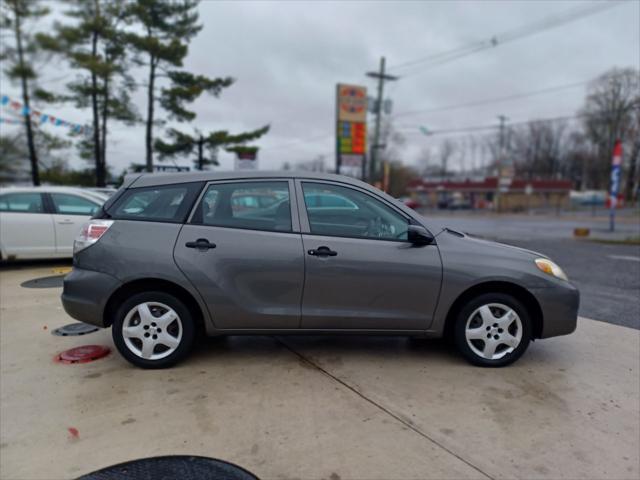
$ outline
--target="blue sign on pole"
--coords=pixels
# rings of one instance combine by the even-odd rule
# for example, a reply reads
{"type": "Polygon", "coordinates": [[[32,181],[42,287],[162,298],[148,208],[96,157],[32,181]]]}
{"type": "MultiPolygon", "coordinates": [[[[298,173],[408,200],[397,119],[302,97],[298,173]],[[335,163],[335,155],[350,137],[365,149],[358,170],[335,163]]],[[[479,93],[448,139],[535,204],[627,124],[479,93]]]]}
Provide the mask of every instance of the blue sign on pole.
{"type": "Polygon", "coordinates": [[[610,201],[610,231],[614,231],[615,225],[615,211],[617,204],[617,200],[620,184],[620,173],[622,161],[622,145],[620,140],[616,140],[614,147],[612,163],[611,176],[610,201]]]}

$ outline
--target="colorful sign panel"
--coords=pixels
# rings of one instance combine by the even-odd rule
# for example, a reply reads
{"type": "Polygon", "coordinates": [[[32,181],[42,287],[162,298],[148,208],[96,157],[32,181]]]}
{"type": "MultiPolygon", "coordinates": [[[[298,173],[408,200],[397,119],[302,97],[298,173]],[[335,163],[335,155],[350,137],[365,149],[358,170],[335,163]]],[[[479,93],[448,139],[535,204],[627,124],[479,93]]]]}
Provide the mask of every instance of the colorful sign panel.
{"type": "Polygon", "coordinates": [[[339,121],[338,129],[339,147],[339,152],[343,154],[359,154],[364,155],[366,151],[366,123],[359,123],[339,121]]]}
{"type": "Polygon", "coordinates": [[[338,173],[358,177],[362,176],[366,152],[367,140],[367,129],[366,125],[368,101],[366,87],[341,84],[337,84],[336,117],[336,161],[338,173]]]}

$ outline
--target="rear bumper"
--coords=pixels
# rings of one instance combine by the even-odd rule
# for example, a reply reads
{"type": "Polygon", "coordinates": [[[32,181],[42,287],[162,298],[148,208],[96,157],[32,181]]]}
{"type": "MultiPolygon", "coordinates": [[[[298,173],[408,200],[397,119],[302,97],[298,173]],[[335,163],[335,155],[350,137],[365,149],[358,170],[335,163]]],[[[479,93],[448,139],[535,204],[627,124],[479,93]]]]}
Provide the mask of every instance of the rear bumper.
{"type": "Polygon", "coordinates": [[[63,292],[61,298],[64,309],[70,316],[79,321],[100,327],[104,327],[104,313],[105,305],[112,292],[120,285],[120,281],[114,277],[104,273],[81,269],[75,267],[64,279],[63,292]]]}
{"type": "Polygon", "coordinates": [[[543,316],[543,326],[540,338],[547,338],[562,335],[568,335],[576,330],[580,295],[577,288],[567,282],[556,282],[553,287],[547,288],[532,289],[531,291],[539,302],[543,316]]]}

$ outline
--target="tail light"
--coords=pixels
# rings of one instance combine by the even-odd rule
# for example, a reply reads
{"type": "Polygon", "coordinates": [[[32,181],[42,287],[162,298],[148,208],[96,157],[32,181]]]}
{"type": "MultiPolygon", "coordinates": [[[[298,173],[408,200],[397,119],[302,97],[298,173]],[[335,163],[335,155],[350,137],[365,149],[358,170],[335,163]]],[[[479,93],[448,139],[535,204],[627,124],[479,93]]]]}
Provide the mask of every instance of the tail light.
{"type": "Polygon", "coordinates": [[[80,233],[75,239],[73,252],[76,253],[96,243],[107,231],[113,223],[113,220],[106,220],[94,219],[84,224],[80,233]]]}

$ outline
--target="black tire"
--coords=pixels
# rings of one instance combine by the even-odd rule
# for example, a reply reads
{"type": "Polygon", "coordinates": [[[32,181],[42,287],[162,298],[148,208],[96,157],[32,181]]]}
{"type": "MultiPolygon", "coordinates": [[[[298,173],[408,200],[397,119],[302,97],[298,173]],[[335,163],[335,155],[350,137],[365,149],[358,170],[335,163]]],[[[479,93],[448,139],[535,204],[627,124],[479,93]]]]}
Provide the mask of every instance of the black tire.
{"type": "MultiPolygon", "coordinates": [[[[478,366],[487,367],[502,367],[510,364],[514,362],[522,356],[526,350],[531,340],[532,324],[530,316],[526,308],[515,298],[510,295],[501,293],[487,293],[474,298],[461,308],[455,318],[454,333],[454,341],[458,349],[465,358],[471,363],[478,366]],[[518,316],[522,325],[522,335],[519,343],[515,349],[501,358],[497,359],[490,359],[482,357],[469,346],[466,336],[466,326],[470,316],[480,307],[489,304],[501,304],[513,309],[518,316]]],[[[470,342],[474,344],[479,343],[474,340],[470,342]]],[[[504,349],[507,345],[502,345],[499,347],[504,349]]],[[[483,343],[482,339],[479,344],[483,343]]]]}
{"type": "Polygon", "coordinates": [[[151,291],[133,295],[121,304],[116,313],[112,327],[112,338],[119,352],[124,358],[135,366],[147,369],[158,369],[170,367],[184,359],[192,351],[196,334],[196,326],[193,318],[188,308],[179,299],[168,293],[156,291],[151,291]],[[178,315],[182,328],[182,334],[179,344],[171,354],[159,359],[145,359],[133,352],[126,344],[123,333],[123,324],[128,313],[135,307],[146,302],[154,302],[168,306],[178,315]]]}

